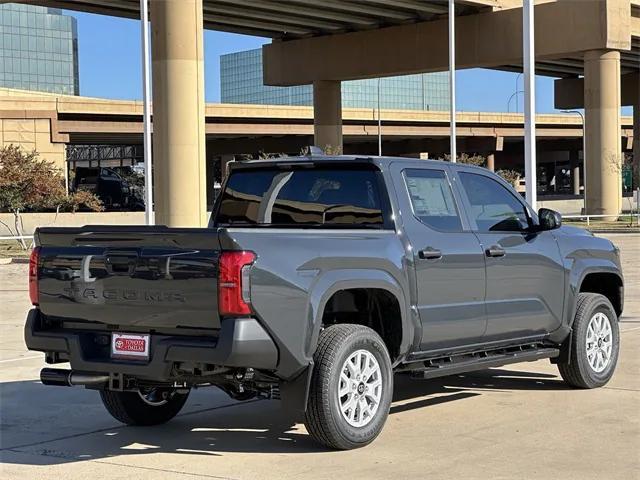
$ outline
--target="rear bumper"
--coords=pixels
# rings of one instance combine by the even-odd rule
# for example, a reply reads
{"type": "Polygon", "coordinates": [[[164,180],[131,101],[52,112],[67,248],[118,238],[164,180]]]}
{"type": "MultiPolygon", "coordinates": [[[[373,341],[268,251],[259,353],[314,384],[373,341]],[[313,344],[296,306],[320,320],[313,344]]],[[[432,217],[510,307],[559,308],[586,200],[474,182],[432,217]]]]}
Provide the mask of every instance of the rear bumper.
{"type": "Polygon", "coordinates": [[[38,309],[31,309],[28,314],[25,327],[25,342],[29,350],[45,352],[50,363],[60,360],[68,360],[73,370],[88,372],[117,373],[148,379],[163,381],[172,380],[178,377],[173,373],[178,363],[197,363],[221,366],[275,370],[278,362],[278,351],[272,339],[255,318],[224,319],[218,337],[200,337],[155,335],[151,335],[150,356],[149,361],[123,361],[110,358],[110,345],[103,340],[109,337],[110,332],[43,328],[41,314],[38,309]]]}

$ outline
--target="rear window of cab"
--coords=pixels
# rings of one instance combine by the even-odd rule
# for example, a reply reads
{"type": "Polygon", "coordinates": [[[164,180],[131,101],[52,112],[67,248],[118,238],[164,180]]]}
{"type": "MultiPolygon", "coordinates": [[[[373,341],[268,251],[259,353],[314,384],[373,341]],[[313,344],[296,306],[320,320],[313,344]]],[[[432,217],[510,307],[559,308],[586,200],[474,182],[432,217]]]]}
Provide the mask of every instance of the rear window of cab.
{"type": "Polygon", "coordinates": [[[385,228],[385,209],[381,191],[383,188],[379,171],[372,168],[326,167],[284,169],[274,167],[255,169],[237,169],[231,173],[221,197],[215,222],[216,226],[259,227],[376,228],[385,228]]]}

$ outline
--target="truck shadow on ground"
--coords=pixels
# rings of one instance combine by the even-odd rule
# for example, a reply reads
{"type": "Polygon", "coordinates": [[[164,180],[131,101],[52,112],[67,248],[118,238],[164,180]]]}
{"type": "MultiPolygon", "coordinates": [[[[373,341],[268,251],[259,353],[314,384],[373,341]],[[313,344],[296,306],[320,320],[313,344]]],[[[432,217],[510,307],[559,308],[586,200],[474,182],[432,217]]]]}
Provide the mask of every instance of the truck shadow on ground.
{"type": "MultiPolygon", "coordinates": [[[[163,453],[184,454],[216,458],[229,452],[290,453],[327,452],[313,441],[299,422],[281,408],[278,401],[255,400],[236,404],[220,394],[207,398],[211,393],[209,389],[198,390],[190,399],[184,412],[168,424],[155,427],[129,427],[111,422],[98,397],[97,392],[70,389],[60,390],[42,385],[35,381],[0,383],[2,399],[2,443],[0,451],[3,463],[47,465],[124,456],[163,453]],[[51,400],[63,392],[65,401],[51,400]],[[55,424],[66,418],[63,428],[57,429],[55,424]],[[74,421],[86,428],[76,428],[74,421]]],[[[566,388],[558,376],[539,373],[493,369],[455,376],[428,380],[412,378],[408,375],[396,374],[394,400],[390,411],[391,415],[482,395],[487,392],[527,390],[560,390],[566,388]]]]}

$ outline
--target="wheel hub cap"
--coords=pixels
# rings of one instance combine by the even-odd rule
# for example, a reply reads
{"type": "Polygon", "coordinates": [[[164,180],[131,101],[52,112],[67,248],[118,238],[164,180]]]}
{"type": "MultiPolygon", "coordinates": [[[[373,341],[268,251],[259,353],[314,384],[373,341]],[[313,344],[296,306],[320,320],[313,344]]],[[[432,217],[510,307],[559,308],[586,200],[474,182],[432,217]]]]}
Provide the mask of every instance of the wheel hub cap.
{"type": "Polygon", "coordinates": [[[382,395],[382,378],[380,366],[374,355],[366,350],[358,350],[349,356],[343,365],[341,370],[337,395],[339,408],[344,419],[351,425],[355,427],[364,427],[372,420],[378,410],[382,395]]]}
{"type": "Polygon", "coordinates": [[[588,363],[594,372],[599,373],[605,370],[611,361],[613,338],[611,324],[609,318],[603,312],[598,312],[592,316],[587,327],[586,342],[586,351],[588,363]]]}

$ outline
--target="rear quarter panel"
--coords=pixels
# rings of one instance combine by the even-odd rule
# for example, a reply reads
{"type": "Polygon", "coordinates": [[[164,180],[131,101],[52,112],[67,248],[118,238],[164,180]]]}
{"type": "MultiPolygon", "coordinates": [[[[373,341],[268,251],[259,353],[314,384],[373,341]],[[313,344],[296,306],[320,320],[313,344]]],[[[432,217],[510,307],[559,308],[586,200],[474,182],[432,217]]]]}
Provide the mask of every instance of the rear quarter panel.
{"type": "Polygon", "coordinates": [[[285,378],[293,376],[302,368],[310,363],[316,346],[325,304],[334,292],[343,288],[385,288],[398,298],[405,326],[409,300],[405,296],[409,290],[407,268],[404,258],[404,249],[397,233],[391,230],[261,229],[239,229],[223,229],[220,237],[223,250],[240,249],[253,250],[258,256],[251,270],[251,302],[258,318],[277,343],[279,350],[278,374],[285,378]]]}

